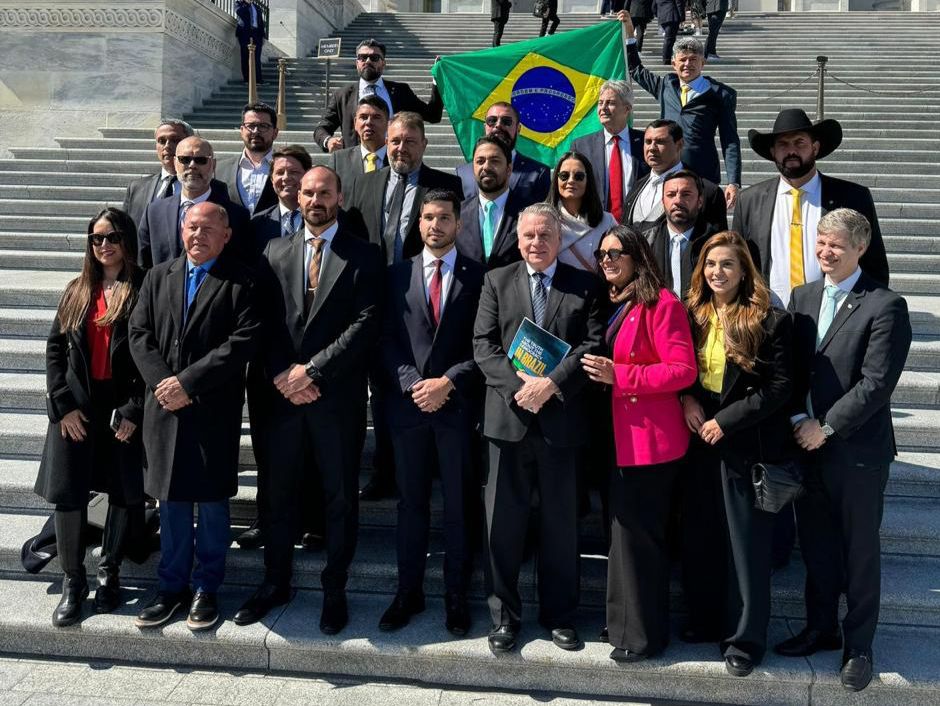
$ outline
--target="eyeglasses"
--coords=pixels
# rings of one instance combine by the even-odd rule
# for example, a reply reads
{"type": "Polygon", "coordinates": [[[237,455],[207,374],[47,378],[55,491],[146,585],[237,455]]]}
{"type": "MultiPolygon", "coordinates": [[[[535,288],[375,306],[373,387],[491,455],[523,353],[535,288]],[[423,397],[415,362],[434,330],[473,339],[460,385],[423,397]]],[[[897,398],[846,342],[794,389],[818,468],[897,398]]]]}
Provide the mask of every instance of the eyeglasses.
{"type": "Polygon", "coordinates": [[[609,258],[611,262],[615,262],[625,256],[629,256],[629,254],[622,249],[608,249],[610,250],[596,249],[593,254],[595,259],[600,264],[605,258],[609,258]]]}
{"type": "Polygon", "coordinates": [[[378,63],[384,60],[383,55],[375,53],[377,54],[357,54],[357,60],[364,63],[367,62],[378,63]]]}
{"type": "Polygon", "coordinates": [[[105,241],[113,245],[117,245],[121,243],[123,239],[123,234],[113,231],[105,234],[90,234],[88,238],[94,246],[99,247],[103,245],[105,241]]]}
{"type": "Polygon", "coordinates": [[[508,116],[487,116],[484,121],[487,126],[492,127],[499,125],[503,127],[512,127],[515,123],[514,117],[508,116]]]}
{"type": "Polygon", "coordinates": [[[183,166],[188,166],[193,162],[198,165],[203,166],[209,163],[211,157],[205,156],[183,156],[177,155],[176,158],[183,166]]]}
{"type": "Polygon", "coordinates": [[[241,127],[250,132],[265,132],[271,130],[273,127],[273,125],[268,123],[243,123],[241,127]]]}
{"type": "Polygon", "coordinates": [[[576,182],[581,182],[585,181],[586,177],[586,173],[584,171],[570,172],[566,171],[562,171],[558,173],[558,179],[563,182],[566,182],[572,179],[576,182]]]}

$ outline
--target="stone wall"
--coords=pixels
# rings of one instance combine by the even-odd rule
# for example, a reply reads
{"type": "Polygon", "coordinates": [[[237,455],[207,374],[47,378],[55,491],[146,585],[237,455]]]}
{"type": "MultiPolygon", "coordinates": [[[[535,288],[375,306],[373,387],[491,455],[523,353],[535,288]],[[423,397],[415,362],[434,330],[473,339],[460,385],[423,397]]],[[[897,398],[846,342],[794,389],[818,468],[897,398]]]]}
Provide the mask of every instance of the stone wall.
{"type": "Polygon", "coordinates": [[[362,12],[386,10],[384,0],[269,0],[270,15],[269,20],[269,44],[291,57],[302,57],[315,50],[319,39],[328,36],[346,25],[362,12]]]}

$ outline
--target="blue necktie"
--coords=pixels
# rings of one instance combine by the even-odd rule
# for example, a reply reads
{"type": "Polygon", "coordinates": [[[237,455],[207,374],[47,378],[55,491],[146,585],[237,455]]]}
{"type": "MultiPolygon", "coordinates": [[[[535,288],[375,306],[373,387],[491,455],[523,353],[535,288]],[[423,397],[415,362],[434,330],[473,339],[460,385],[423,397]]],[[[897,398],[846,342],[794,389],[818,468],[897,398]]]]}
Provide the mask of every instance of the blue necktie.
{"type": "Polygon", "coordinates": [[[189,279],[187,288],[186,307],[186,312],[188,313],[197,292],[207,272],[202,266],[194,266],[189,273],[189,279]]]}
{"type": "Polygon", "coordinates": [[[826,285],[824,291],[824,298],[817,329],[817,348],[825,337],[835,317],[836,309],[842,290],[838,287],[834,285],[826,285]]]}
{"type": "Polygon", "coordinates": [[[533,312],[536,324],[542,326],[544,319],[547,303],[547,292],[544,283],[545,274],[541,272],[536,272],[532,274],[533,282],[533,291],[532,296],[533,312]]]}

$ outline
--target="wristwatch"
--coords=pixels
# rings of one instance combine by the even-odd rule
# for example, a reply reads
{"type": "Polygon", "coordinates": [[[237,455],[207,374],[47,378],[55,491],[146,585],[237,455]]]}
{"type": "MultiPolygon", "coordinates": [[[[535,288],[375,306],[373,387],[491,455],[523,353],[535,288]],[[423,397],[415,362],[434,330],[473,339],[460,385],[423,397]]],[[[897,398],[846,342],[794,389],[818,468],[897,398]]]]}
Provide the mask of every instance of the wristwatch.
{"type": "Polygon", "coordinates": [[[323,375],[319,368],[311,361],[304,366],[305,373],[315,384],[319,384],[323,380],[323,375]]]}
{"type": "Polygon", "coordinates": [[[833,436],[835,432],[833,428],[827,423],[823,419],[821,426],[821,430],[826,438],[833,436]]]}

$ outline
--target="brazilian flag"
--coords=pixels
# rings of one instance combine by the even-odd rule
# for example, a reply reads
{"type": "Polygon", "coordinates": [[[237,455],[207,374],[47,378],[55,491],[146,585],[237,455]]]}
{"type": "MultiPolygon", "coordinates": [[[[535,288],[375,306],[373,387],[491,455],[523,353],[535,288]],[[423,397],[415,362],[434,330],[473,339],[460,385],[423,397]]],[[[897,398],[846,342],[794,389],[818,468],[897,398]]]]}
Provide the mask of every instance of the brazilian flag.
{"type": "Polygon", "coordinates": [[[600,129],[596,108],[600,86],[608,79],[625,79],[625,61],[620,21],[605,21],[590,27],[478,51],[444,56],[431,68],[465,158],[469,161],[475,141],[482,135],[486,110],[495,102],[510,102],[519,113],[522,127],[515,147],[519,152],[552,167],[574,139],[600,129]]]}

